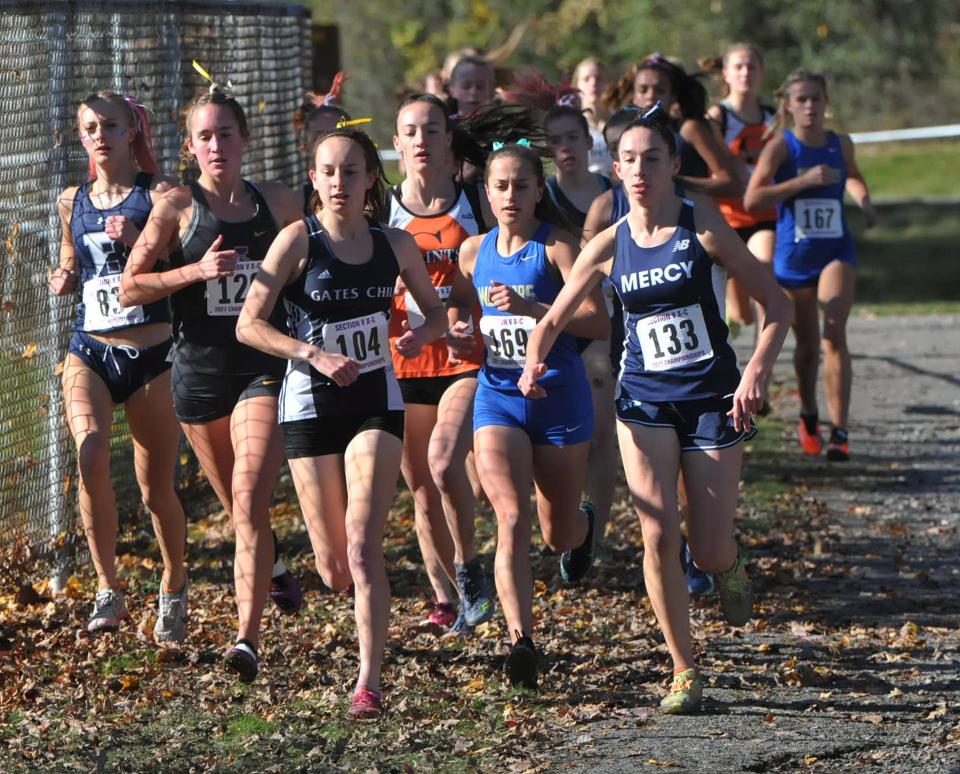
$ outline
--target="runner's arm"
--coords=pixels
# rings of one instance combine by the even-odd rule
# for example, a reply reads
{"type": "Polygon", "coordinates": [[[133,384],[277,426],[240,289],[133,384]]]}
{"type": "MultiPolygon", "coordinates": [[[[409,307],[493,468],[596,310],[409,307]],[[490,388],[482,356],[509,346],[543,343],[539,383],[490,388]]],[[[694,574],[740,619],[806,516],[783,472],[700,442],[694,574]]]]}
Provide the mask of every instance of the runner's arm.
{"type": "Polygon", "coordinates": [[[59,252],[59,264],[57,268],[49,270],[48,284],[50,292],[56,295],[67,295],[75,291],[78,285],[78,263],[72,238],[71,223],[73,203],[78,191],[77,187],[69,187],[63,191],[57,202],[58,211],[61,223],[61,236],[59,252]]]}
{"type": "Polygon", "coordinates": [[[867,184],[856,162],[854,145],[848,134],[839,136],[842,151],[847,170],[846,190],[864,213],[867,229],[874,226],[879,222],[878,214],[871,200],[867,184]]]}

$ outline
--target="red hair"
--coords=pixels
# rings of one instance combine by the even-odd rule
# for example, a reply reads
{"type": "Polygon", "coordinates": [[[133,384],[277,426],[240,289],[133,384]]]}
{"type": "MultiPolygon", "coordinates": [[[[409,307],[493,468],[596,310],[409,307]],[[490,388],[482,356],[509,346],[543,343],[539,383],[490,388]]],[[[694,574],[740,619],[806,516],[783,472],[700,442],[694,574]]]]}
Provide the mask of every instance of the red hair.
{"type": "Polygon", "coordinates": [[[579,103],[579,90],[571,86],[570,78],[565,78],[557,85],[553,85],[538,71],[534,70],[527,73],[515,73],[515,84],[503,92],[504,101],[511,102],[517,102],[536,109],[547,111],[559,104],[569,105],[573,106],[579,103]]]}
{"type": "MultiPolygon", "coordinates": [[[[131,127],[135,129],[136,133],[131,144],[131,148],[136,165],[143,171],[154,175],[160,174],[160,170],[154,154],[153,145],[152,131],[146,108],[134,98],[130,96],[123,96],[108,90],[104,90],[91,94],[81,101],[78,111],[84,107],[90,107],[91,103],[99,101],[121,106],[127,115],[131,127]]],[[[96,168],[93,158],[88,158],[89,180],[96,179],[96,168]]]]}

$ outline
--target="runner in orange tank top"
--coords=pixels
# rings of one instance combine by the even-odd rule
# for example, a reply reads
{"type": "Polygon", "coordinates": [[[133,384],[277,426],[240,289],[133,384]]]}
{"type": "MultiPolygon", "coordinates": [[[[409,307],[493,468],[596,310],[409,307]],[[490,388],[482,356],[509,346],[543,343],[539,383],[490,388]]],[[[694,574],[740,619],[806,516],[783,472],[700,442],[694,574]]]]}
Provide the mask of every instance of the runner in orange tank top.
{"type": "MultiPolygon", "coordinates": [[[[435,598],[428,622],[462,633],[493,616],[493,602],[474,543],[475,488],[468,473],[467,455],[471,455],[473,400],[484,352],[477,321],[481,317],[475,292],[457,268],[461,242],[485,229],[482,205],[476,187],[455,183],[451,131],[444,103],[432,95],[416,94],[404,100],[399,109],[394,147],[399,151],[407,178],[389,194],[389,224],[411,234],[419,247],[438,295],[447,304],[450,329],[446,337],[427,344],[416,358],[394,357],[394,366],[405,402],[406,416],[402,473],[414,496],[417,536],[435,598]],[[460,597],[459,616],[453,593],[454,585],[460,597]]],[[[402,287],[394,299],[390,323],[391,341],[424,323],[422,313],[402,287]]]]}
{"type": "MultiPolygon", "coordinates": [[[[717,135],[739,160],[744,183],[749,181],[760,153],[770,136],[775,110],[761,102],[758,95],[763,76],[763,56],[757,47],[748,43],[735,43],[728,48],[722,59],[700,62],[718,71],[723,82],[725,98],[707,110],[717,135]]],[[[742,197],[716,200],[720,210],[728,224],[734,228],[760,262],[771,267],[775,244],[776,213],[773,209],[750,213],[745,209],[742,197]]],[[[755,316],[752,302],[742,283],[731,277],[727,283],[727,321],[734,331],[742,324],[748,325],[756,321],[757,337],[763,325],[760,308],[755,316]]],[[[765,396],[761,414],[765,414],[770,410],[765,396]]]]}

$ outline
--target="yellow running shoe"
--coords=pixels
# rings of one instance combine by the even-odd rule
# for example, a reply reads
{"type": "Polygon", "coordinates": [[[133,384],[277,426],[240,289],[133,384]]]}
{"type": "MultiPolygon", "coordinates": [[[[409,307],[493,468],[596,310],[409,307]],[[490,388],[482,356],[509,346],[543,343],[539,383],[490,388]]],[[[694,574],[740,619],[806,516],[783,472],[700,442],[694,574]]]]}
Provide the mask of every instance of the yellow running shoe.
{"type": "Polygon", "coordinates": [[[670,692],[661,700],[660,707],[663,714],[694,714],[699,710],[702,700],[703,690],[705,683],[697,669],[691,668],[674,674],[670,692]]]}

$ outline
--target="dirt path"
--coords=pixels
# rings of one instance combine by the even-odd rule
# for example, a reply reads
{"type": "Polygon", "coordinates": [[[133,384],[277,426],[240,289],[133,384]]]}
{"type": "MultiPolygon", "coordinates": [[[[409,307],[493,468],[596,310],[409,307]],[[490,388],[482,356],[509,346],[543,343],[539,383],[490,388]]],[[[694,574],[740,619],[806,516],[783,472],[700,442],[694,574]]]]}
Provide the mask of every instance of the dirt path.
{"type": "MultiPolygon", "coordinates": [[[[854,459],[846,465],[804,460],[793,450],[776,462],[813,502],[812,515],[797,525],[780,518],[767,543],[754,547],[754,574],[762,604],[760,621],[738,632],[728,629],[703,637],[703,665],[711,680],[706,710],[701,716],[667,718],[650,711],[635,710],[621,718],[592,721],[553,760],[573,760],[572,771],[629,772],[661,766],[676,771],[843,771],[960,772],[960,571],[958,527],[960,493],[960,319],[956,315],[902,318],[854,319],[849,326],[855,373],[851,443],[854,459]]],[[[775,402],[775,413],[792,424],[798,408],[795,394],[786,394],[775,402]]],[[[780,362],[779,377],[790,384],[791,341],[780,362]]]]}

